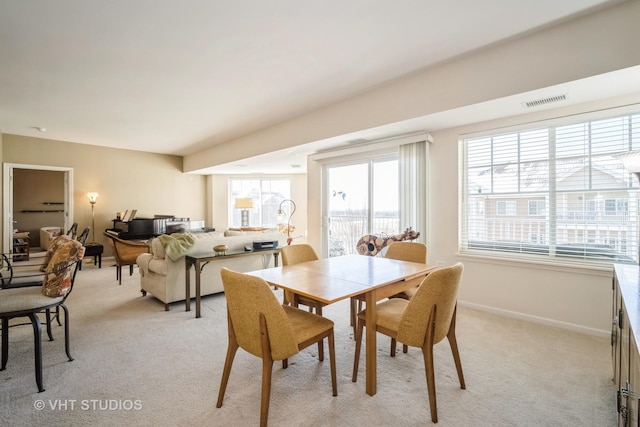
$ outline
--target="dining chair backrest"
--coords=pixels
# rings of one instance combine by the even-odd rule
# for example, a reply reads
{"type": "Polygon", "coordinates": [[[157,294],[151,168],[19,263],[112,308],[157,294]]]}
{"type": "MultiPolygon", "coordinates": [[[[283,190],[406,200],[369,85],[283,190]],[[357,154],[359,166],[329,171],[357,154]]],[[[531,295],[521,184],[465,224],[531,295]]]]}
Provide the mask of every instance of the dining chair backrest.
{"type": "Polygon", "coordinates": [[[319,258],[316,253],[312,246],[308,244],[297,244],[282,247],[280,251],[283,266],[285,266],[299,263],[311,261],[318,260],[319,258]]]}
{"type": "Polygon", "coordinates": [[[65,233],[65,234],[74,239],[76,238],[78,226],[78,223],[73,223],[69,230],[65,233]]]}
{"type": "Polygon", "coordinates": [[[418,242],[395,242],[389,245],[385,254],[385,258],[407,261],[426,264],[427,262],[427,248],[426,244],[418,242]]]}
{"type": "Polygon", "coordinates": [[[228,313],[238,345],[246,351],[258,357],[262,357],[262,347],[260,318],[261,314],[265,315],[272,360],[284,360],[298,353],[299,351],[296,337],[290,320],[266,281],[261,278],[233,271],[223,267],[221,273],[227,304],[228,313]]]}
{"type": "Polygon", "coordinates": [[[80,235],[78,235],[77,240],[84,246],[88,238],[91,228],[89,227],[85,227],[80,235]]]}
{"type": "Polygon", "coordinates": [[[411,346],[421,347],[424,343],[431,316],[425,314],[435,314],[435,324],[433,344],[438,343],[447,336],[455,309],[458,290],[463,270],[463,264],[459,262],[452,266],[435,270],[427,275],[408,304],[403,315],[398,329],[397,340],[411,346]]]}

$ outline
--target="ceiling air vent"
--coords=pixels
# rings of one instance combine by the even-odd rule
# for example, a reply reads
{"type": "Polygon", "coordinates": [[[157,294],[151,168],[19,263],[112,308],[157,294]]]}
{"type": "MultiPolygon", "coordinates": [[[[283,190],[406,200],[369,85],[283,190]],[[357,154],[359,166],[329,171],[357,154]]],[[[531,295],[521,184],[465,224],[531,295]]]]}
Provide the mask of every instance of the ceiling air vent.
{"type": "Polygon", "coordinates": [[[568,97],[564,94],[560,95],[549,97],[528,101],[523,103],[524,108],[530,108],[537,107],[557,102],[565,101],[568,97]]]}

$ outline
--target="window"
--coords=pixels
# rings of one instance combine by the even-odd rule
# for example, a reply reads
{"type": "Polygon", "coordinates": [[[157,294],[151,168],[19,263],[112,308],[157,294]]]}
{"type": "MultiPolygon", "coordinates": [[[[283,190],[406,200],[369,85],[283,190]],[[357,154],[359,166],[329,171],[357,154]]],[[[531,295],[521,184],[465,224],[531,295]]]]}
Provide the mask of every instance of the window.
{"type": "Polygon", "coordinates": [[[399,183],[398,160],[395,156],[382,156],[367,161],[327,166],[325,172],[328,184],[325,199],[328,207],[327,228],[328,253],[330,257],[356,253],[357,241],[366,234],[386,235],[390,236],[400,234],[399,203],[399,183]]]}
{"type": "MultiPolygon", "coordinates": [[[[242,209],[235,209],[235,200],[238,198],[248,198],[253,200],[252,208],[248,209],[249,213],[249,226],[254,227],[267,227],[272,228],[277,226],[277,213],[280,203],[286,199],[290,199],[290,179],[257,179],[229,179],[229,198],[228,202],[230,227],[242,227],[242,209]]],[[[283,205],[283,210],[289,209],[289,203],[283,205]]]]}
{"type": "Polygon", "coordinates": [[[640,113],[615,117],[569,123],[543,124],[507,133],[498,133],[462,139],[462,174],[460,252],[495,257],[539,258],[552,262],[574,261],[580,263],[637,262],[639,188],[637,179],[625,169],[616,155],[631,150],[640,149],[640,113]]]}
{"type": "Polygon", "coordinates": [[[545,201],[543,200],[529,200],[528,203],[528,212],[529,216],[540,216],[544,215],[545,211],[545,201]]]}
{"type": "Polygon", "coordinates": [[[516,202],[514,201],[497,201],[496,204],[496,214],[499,215],[504,215],[515,216],[517,211],[516,202]]]}
{"type": "Polygon", "coordinates": [[[605,210],[604,214],[608,216],[627,215],[628,211],[628,200],[624,199],[605,199],[605,210]]]}

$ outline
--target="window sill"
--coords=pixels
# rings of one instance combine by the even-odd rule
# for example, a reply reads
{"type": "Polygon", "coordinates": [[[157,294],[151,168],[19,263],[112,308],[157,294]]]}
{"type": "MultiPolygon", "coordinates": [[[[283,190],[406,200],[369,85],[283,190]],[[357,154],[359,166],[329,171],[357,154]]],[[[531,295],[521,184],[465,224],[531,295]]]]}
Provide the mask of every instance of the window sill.
{"type": "Polygon", "coordinates": [[[466,260],[473,262],[496,265],[500,265],[521,268],[536,269],[552,271],[557,271],[566,273],[587,275],[591,276],[595,275],[605,277],[611,277],[613,273],[613,263],[607,263],[586,265],[568,262],[552,261],[546,261],[535,259],[499,257],[470,253],[456,253],[457,258],[462,261],[466,260]]]}

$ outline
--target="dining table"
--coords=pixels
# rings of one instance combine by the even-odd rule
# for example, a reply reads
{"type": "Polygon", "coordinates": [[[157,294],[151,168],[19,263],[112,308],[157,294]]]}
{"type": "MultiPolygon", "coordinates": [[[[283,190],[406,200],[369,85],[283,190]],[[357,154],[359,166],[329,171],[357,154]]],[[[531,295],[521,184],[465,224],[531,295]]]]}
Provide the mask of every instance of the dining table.
{"type": "Polygon", "coordinates": [[[334,303],[347,298],[363,298],[366,304],[365,319],[367,327],[365,336],[366,340],[366,393],[371,396],[377,393],[376,326],[376,302],[394,295],[416,285],[416,279],[426,275],[435,268],[426,264],[362,255],[344,255],[295,264],[253,271],[246,273],[263,279],[272,286],[328,304],[334,303]]]}

